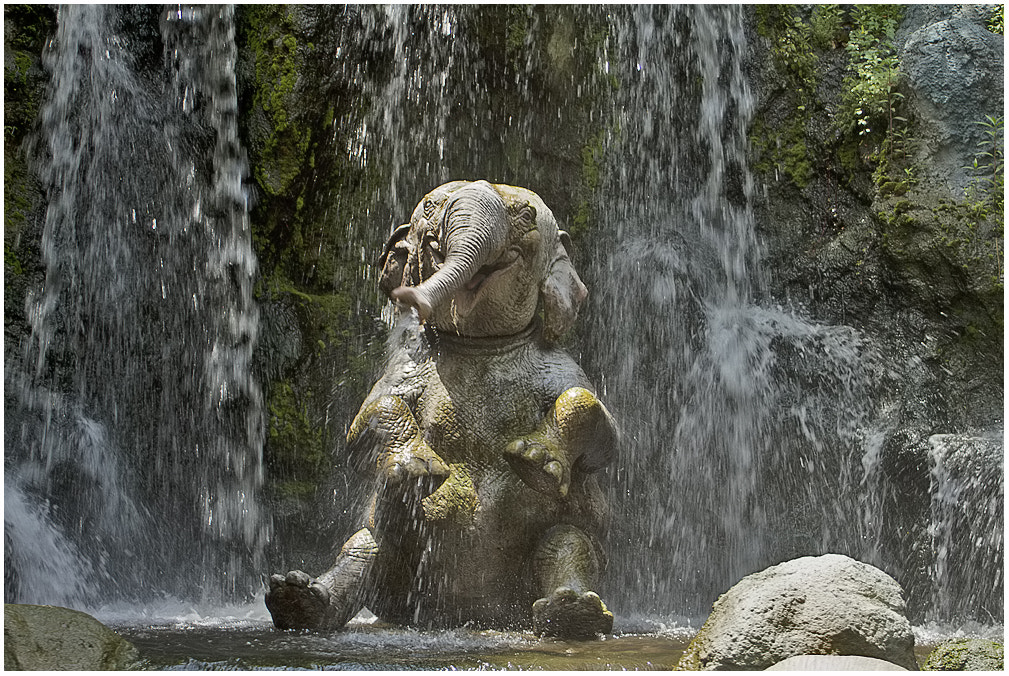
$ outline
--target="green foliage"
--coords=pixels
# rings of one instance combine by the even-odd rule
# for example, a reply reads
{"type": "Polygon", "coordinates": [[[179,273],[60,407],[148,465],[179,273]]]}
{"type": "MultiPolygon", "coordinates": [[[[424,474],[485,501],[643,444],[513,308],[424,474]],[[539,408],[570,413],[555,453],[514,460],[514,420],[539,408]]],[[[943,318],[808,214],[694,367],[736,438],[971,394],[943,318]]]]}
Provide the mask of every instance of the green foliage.
{"type": "Polygon", "coordinates": [[[1000,35],[1004,35],[1004,4],[998,4],[993,10],[992,14],[987,23],[987,28],[992,32],[1000,35]]]}
{"type": "Polygon", "coordinates": [[[314,485],[324,473],[327,458],[323,442],[323,426],[310,421],[308,401],[314,397],[311,392],[303,393],[296,391],[290,382],[283,381],[272,384],[267,403],[268,412],[267,439],[271,469],[285,479],[284,485],[290,483],[297,494],[299,485],[314,485]]]}
{"type": "Polygon", "coordinates": [[[508,5],[502,8],[505,13],[505,46],[507,59],[514,69],[520,71],[525,68],[529,50],[529,31],[532,20],[532,5],[508,5]]]}
{"type": "Polygon", "coordinates": [[[262,161],[254,164],[257,182],[270,195],[278,195],[287,192],[304,165],[311,141],[311,129],[300,123],[292,104],[299,76],[298,44],[293,34],[295,30],[292,20],[283,6],[269,5],[259,5],[248,8],[248,20],[251,26],[248,34],[249,46],[254,56],[255,76],[254,105],[262,109],[271,128],[263,141],[261,152],[262,161]]]}
{"type": "Polygon", "coordinates": [[[4,85],[4,133],[5,151],[8,144],[15,145],[19,143],[37,117],[42,95],[44,73],[37,65],[45,43],[55,28],[55,11],[53,7],[41,5],[4,5],[5,48],[4,85]]]}
{"type": "Polygon", "coordinates": [[[885,123],[889,132],[893,127],[895,109],[902,96],[895,90],[900,74],[899,60],[893,43],[893,39],[903,12],[902,7],[895,5],[858,5],[853,8],[852,18],[854,26],[846,46],[849,62],[843,84],[842,97],[843,107],[838,119],[843,132],[855,132],[861,137],[870,133],[877,123],[885,123]]]}
{"type": "Polygon", "coordinates": [[[29,198],[28,171],[23,157],[13,149],[5,148],[4,181],[4,229],[6,237],[19,232],[26,219],[31,208],[31,202],[29,198]]]}
{"type": "Polygon", "coordinates": [[[604,151],[605,130],[599,130],[582,148],[582,175],[579,187],[579,195],[581,199],[577,203],[569,234],[576,239],[584,235],[591,226],[592,212],[592,198],[595,194],[600,184],[604,151]]]}
{"type": "Polygon", "coordinates": [[[796,5],[762,5],[757,8],[758,33],[771,41],[771,55],[776,70],[782,77],[782,95],[790,98],[793,112],[783,121],[773,124],[758,119],[751,129],[751,141],[755,156],[755,168],[762,173],[774,172],[776,177],[783,175],[800,187],[806,186],[813,176],[813,160],[809,153],[805,130],[811,121],[816,97],[818,57],[817,50],[830,46],[841,24],[841,13],[837,5],[816,6],[808,23],[804,20],[801,7],[796,5]]]}
{"type": "MultiPolygon", "coordinates": [[[[899,58],[893,40],[903,13],[902,5],[856,5],[851,11],[852,28],[845,48],[849,59],[842,85],[842,105],[834,123],[845,138],[856,139],[859,149],[865,149],[863,157],[873,168],[873,181],[882,197],[904,195],[917,182],[915,167],[908,164],[913,155],[916,142],[907,119],[898,113],[904,96],[897,88],[901,75],[899,58]]],[[[892,225],[905,219],[901,212],[885,213],[884,222],[892,225]]]]}
{"type": "Polygon", "coordinates": [[[966,192],[967,201],[978,211],[983,211],[985,216],[996,215],[1001,221],[1004,209],[1004,118],[986,115],[984,120],[974,123],[982,127],[984,138],[977,145],[977,149],[972,166],[966,168],[972,172],[974,179],[966,192]]]}
{"type": "Polygon", "coordinates": [[[794,92],[798,99],[797,109],[804,111],[815,90],[818,59],[812,48],[813,28],[800,17],[798,5],[762,5],[757,8],[758,33],[772,41],[771,52],[776,68],[785,79],[787,88],[794,92]]]}
{"type": "Polygon", "coordinates": [[[763,174],[775,173],[776,178],[782,174],[799,187],[805,187],[813,177],[813,167],[805,136],[806,116],[797,114],[772,130],[761,120],[755,122],[752,129],[751,140],[755,158],[754,169],[763,174]]]}
{"type": "Polygon", "coordinates": [[[971,166],[967,167],[973,174],[973,180],[966,190],[963,203],[945,205],[953,217],[952,224],[945,229],[944,238],[946,244],[956,250],[964,262],[965,267],[980,269],[990,269],[992,280],[1001,285],[1004,279],[1004,130],[1002,117],[986,116],[984,120],[977,122],[984,130],[984,139],[978,143],[978,149],[971,166]]]}
{"type": "Polygon", "coordinates": [[[814,46],[819,49],[825,49],[837,46],[843,39],[843,11],[840,5],[834,4],[814,5],[810,19],[811,41],[814,46]]]}
{"type": "Polygon", "coordinates": [[[8,271],[12,272],[17,275],[21,275],[24,272],[22,264],[16,253],[6,242],[4,245],[4,262],[5,272],[8,271]]]}
{"type": "Polygon", "coordinates": [[[1000,671],[1004,669],[1004,648],[1002,643],[980,639],[956,639],[942,644],[933,650],[928,656],[921,670],[962,671],[1000,671]]]}

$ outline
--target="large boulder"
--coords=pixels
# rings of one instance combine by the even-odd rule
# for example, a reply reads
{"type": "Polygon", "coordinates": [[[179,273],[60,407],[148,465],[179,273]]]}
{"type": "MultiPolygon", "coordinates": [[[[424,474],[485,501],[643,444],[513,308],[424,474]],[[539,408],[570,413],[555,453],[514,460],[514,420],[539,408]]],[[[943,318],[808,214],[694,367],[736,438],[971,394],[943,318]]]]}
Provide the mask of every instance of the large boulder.
{"type": "Polygon", "coordinates": [[[82,612],[62,607],[14,604],[5,604],[4,617],[4,670],[123,670],[135,667],[139,659],[139,654],[134,646],[94,618],[82,612]]]}
{"type": "Polygon", "coordinates": [[[905,604],[901,587],[882,570],[841,555],[829,554],[817,557],[805,557],[785,562],[744,578],[716,601],[705,624],[683,654],[678,668],[692,670],[765,669],[790,657],[802,655],[852,655],[881,659],[911,670],[917,670],[911,626],[904,614],[905,604]]]}
{"type": "Polygon", "coordinates": [[[960,639],[947,642],[936,647],[928,656],[922,668],[924,670],[959,671],[1004,671],[1004,645],[992,640],[976,639],[960,639]]]}
{"type": "Polygon", "coordinates": [[[896,37],[903,72],[910,91],[910,100],[921,122],[922,149],[931,155],[929,164],[935,172],[961,190],[969,183],[970,177],[963,167],[971,165],[979,141],[983,140],[982,130],[976,123],[984,120],[986,115],[1001,116],[1003,109],[1003,78],[1004,36],[987,30],[986,22],[991,16],[992,6],[974,5],[910,5],[906,11],[905,19],[896,37]]]}

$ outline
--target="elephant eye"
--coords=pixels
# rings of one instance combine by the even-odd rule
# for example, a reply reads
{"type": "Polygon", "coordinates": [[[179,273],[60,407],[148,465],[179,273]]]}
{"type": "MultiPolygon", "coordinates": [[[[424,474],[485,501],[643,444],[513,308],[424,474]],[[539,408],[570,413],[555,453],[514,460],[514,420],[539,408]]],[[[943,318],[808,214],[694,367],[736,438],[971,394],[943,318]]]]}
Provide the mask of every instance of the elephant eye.
{"type": "Polygon", "coordinates": [[[426,234],[422,241],[422,246],[425,251],[429,252],[431,258],[435,265],[440,266],[444,261],[444,255],[441,250],[440,242],[434,234],[426,234]]]}

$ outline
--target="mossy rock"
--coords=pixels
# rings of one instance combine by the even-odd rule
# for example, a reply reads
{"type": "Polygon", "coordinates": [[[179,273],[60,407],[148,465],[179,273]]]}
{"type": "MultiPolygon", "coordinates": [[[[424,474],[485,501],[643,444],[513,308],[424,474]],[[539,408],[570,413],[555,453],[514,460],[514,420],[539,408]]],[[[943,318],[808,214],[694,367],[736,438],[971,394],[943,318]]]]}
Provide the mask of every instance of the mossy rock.
{"type": "Polygon", "coordinates": [[[61,607],[17,604],[4,604],[4,670],[120,670],[137,668],[140,654],[133,645],[94,618],[82,612],[61,607]]]}
{"type": "Polygon", "coordinates": [[[942,671],[1004,671],[1003,643],[982,639],[960,639],[941,644],[929,654],[921,670],[942,671]]]}

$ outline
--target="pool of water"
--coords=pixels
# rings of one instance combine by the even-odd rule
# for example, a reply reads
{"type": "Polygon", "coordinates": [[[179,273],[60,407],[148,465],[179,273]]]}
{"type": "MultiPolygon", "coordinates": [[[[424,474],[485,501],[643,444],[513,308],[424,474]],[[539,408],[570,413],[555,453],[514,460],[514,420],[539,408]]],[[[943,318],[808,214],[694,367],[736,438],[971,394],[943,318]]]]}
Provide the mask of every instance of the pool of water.
{"type": "MultiPolygon", "coordinates": [[[[105,609],[96,615],[137,647],[143,660],[141,668],[152,670],[544,670],[671,670],[701,623],[690,619],[618,618],[623,631],[597,641],[564,641],[538,638],[530,632],[478,630],[466,628],[438,631],[411,629],[382,624],[365,612],[338,632],[299,632],[274,630],[265,609],[256,605],[204,612],[184,607],[152,609],[105,609]]],[[[935,645],[951,637],[976,636],[1000,639],[1001,627],[931,627],[915,627],[917,657],[920,665],[935,645]]]]}
{"type": "Polygon", "coordinates": [[[223,626],[163,625],[116,627],[117,631],[134,644],[142,654],[144,669],[163,670],[189,669],[204,670],[306,669],[319,670],[498,670],[667,670],[673,668],[690,639],[688,635],[626,634],[595,641],[562,641],[538,638],[529,633],[468,630],[427,631],[361,624],[334,633],[286,632],[274,631],[268,622],[223,626]]]}

